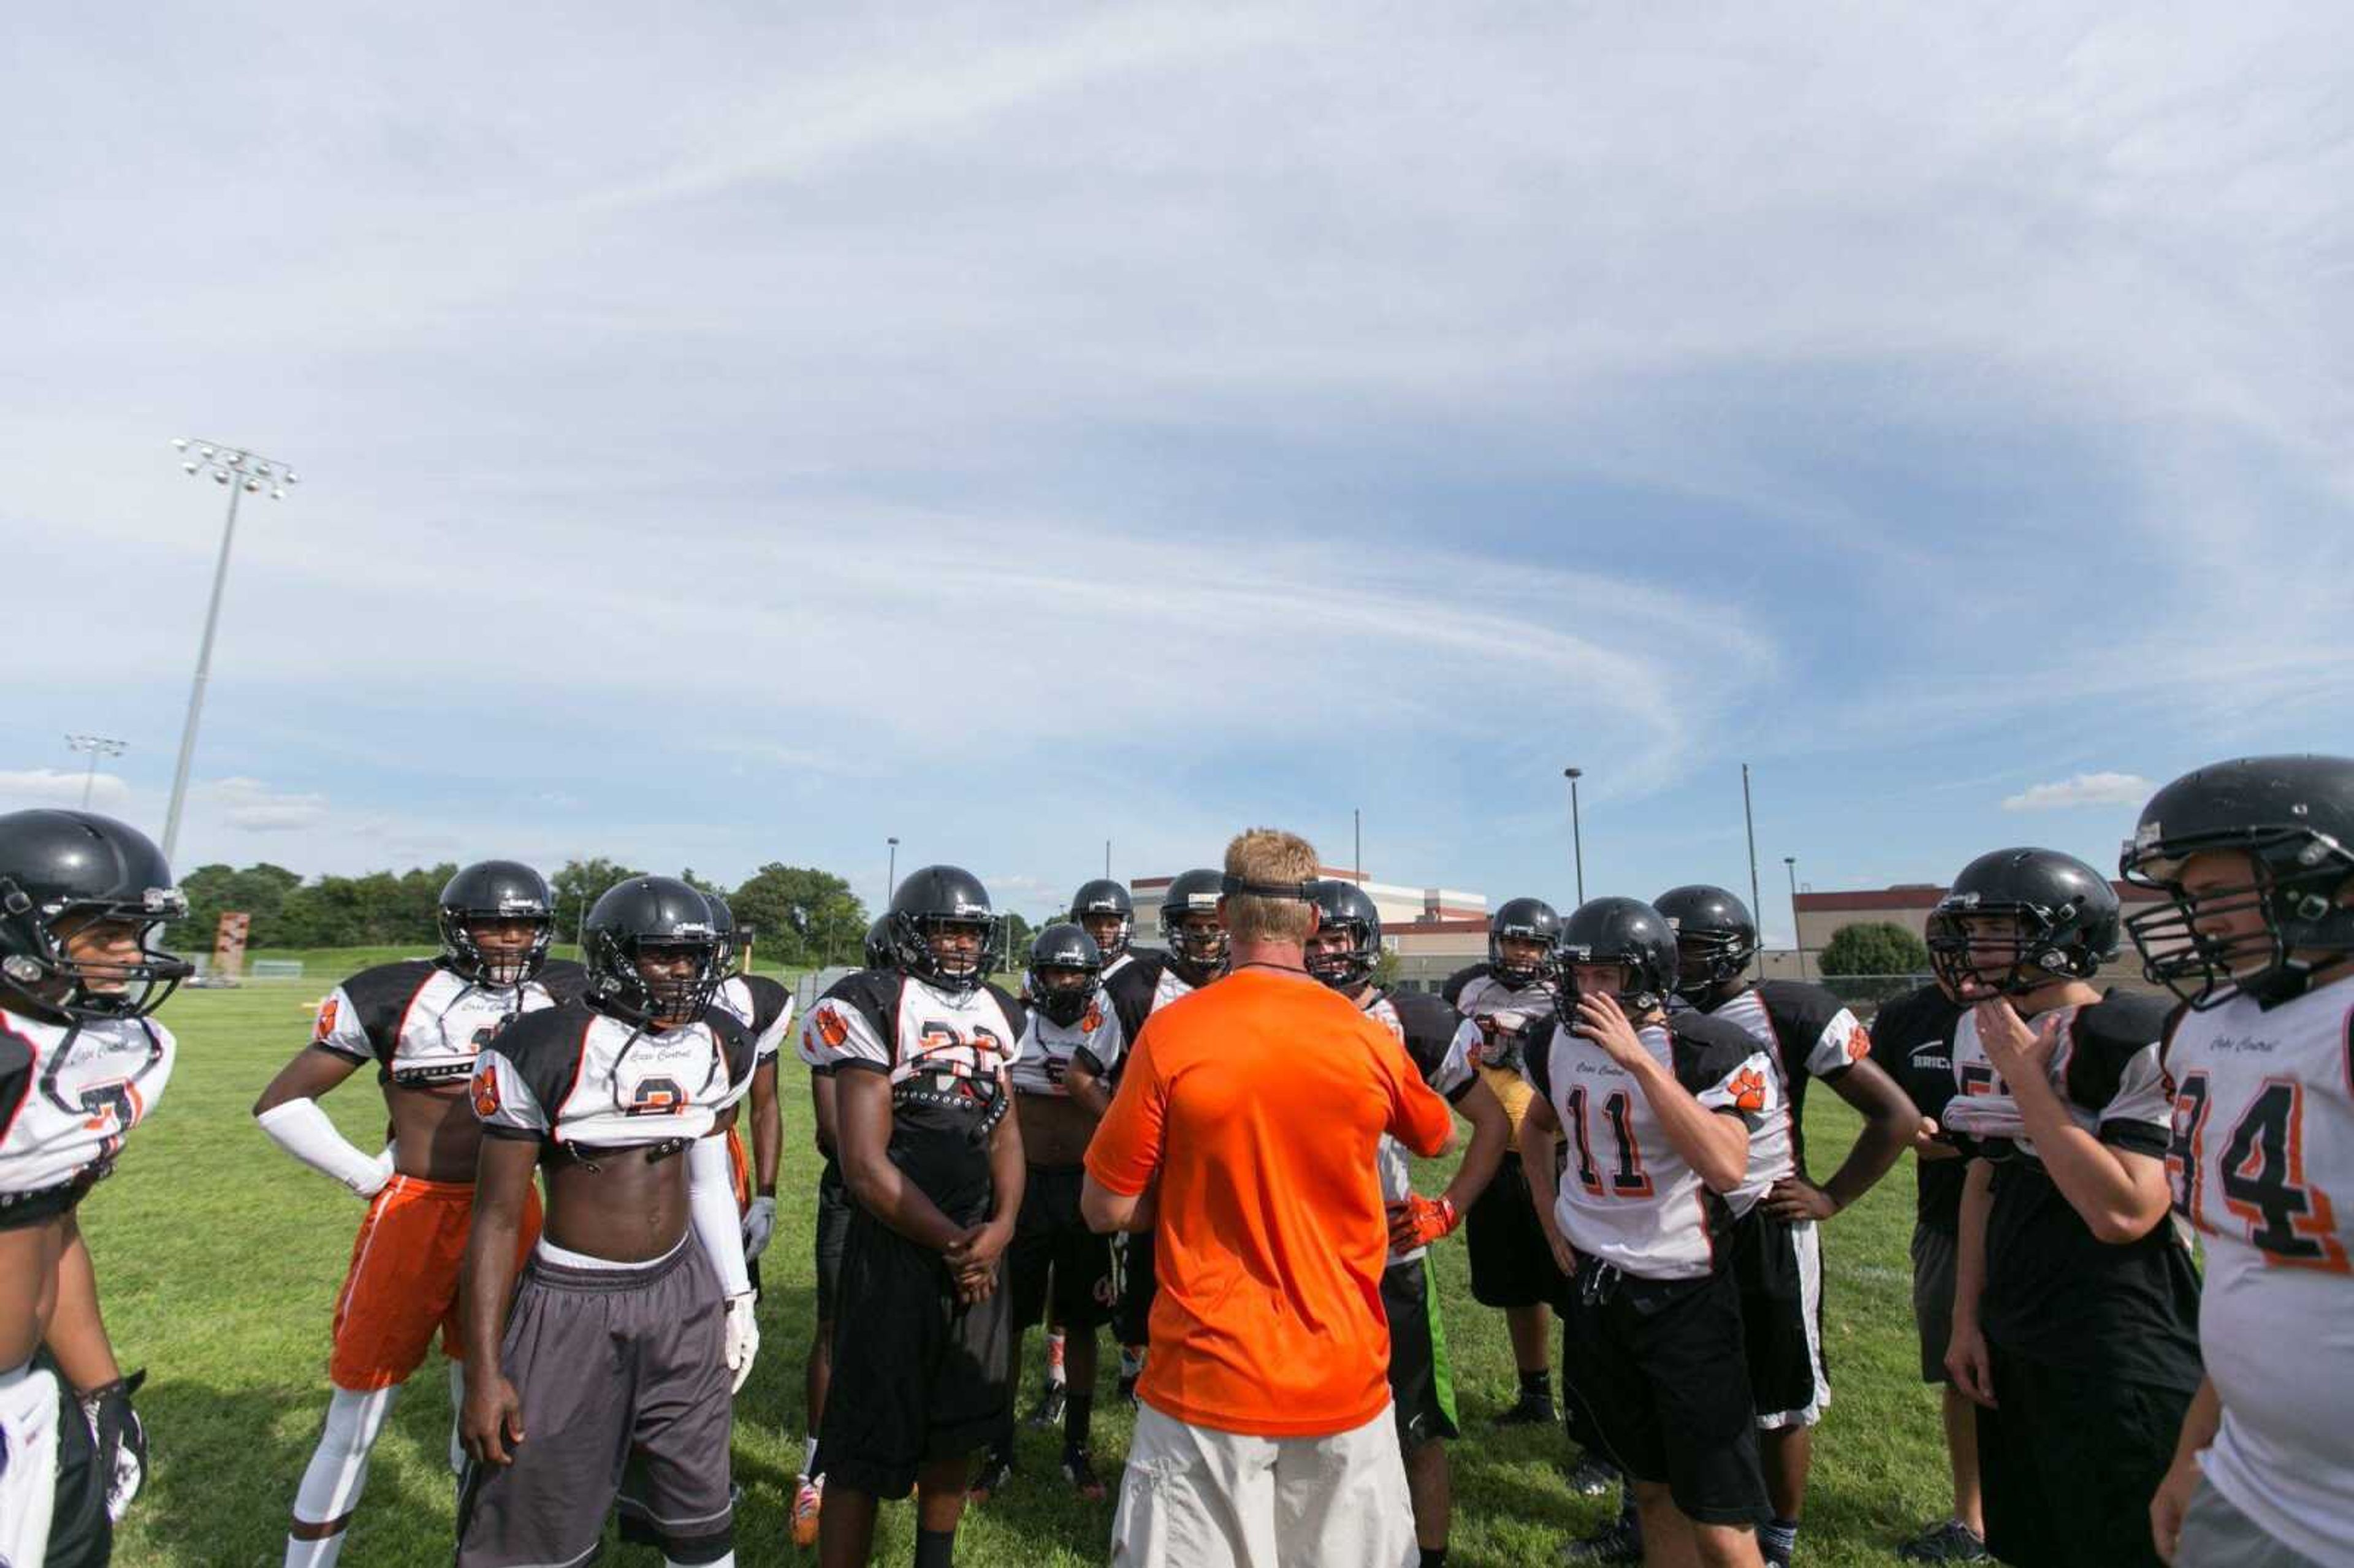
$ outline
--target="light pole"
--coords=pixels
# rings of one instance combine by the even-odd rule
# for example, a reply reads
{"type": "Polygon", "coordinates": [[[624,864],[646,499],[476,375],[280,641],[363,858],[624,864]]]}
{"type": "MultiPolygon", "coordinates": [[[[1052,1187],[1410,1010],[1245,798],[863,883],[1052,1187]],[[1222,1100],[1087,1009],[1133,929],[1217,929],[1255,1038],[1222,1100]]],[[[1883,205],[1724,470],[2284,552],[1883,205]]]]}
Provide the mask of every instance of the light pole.
{"type": "Polygon", "coordinates": [[[1795,856],[1785,856],[1784,860],[1788,875],[1794,935],[1794,949],[1797,956],[1801,981],[1806,980],[1806,959],[1796,902],[1797,890],[1795,875],[1795,856]]]}
{"type": "Polygon", "coordinates": [[[1357,882],[1361,886],[1363,881],[1362,853],[1362,808],[1352,808],[1352,868],[1357,882]]]}
{"type": "Polygon", "coordinates": [[[888,849],[888,869],[886,875],[885,906],[896,893],[896,852],[900,842],[895,835],[886,839],[888,849]]]}
{"type": "Polygon", "coordinates": [[[87,771],[80,803],[85,811],[90,806],[96,772],[101,757],[111,758],[122,754],[127,748],[127,742],[114,738],[85,734],[69,734],[66,737],[69,749],[78,753],[89,753],[90,759],[87,771]]]}
{"type": "Polygon", "coordinates": [[[183,812],[241,494],[267,491],[272,499],[281,499],[300,478],[288,465],[246,449],[177,438],[171,444],[183,454],[182,471],[191,477],[205,475],[228,491],[228,505],[168,805],[162,848],[167,862],[174,853],[183,812]]]}
{"type": "Polygon", "coordinates": [[[1585,902],[1582,861],[1582,827],[1579,809],[1578,784],[1583,769],[1575,767],[1568,767],[1564,768],[1564,777],[1568,780],[1572,809],[1574,853],[1576,894],[1580,906],[1585,902]]]}
{"type": "Polygon", "coordinates": [[[1112,841],[1108,838],[1105,842],[1104,876],[1108,881],[1111,876],[1111,861],[1112,841]]]}
{"type": "MultiPolygon", "coordinates": [[[[1741,764],[1744,815],[1749,861],[1753,911],[1762,910],[1762,896],[1760,892],[1748,764],[1741,764]]],[[[1755,961],[1758,978],[1764,979],[1764,959],[1761,942],[1755,961]]]]}

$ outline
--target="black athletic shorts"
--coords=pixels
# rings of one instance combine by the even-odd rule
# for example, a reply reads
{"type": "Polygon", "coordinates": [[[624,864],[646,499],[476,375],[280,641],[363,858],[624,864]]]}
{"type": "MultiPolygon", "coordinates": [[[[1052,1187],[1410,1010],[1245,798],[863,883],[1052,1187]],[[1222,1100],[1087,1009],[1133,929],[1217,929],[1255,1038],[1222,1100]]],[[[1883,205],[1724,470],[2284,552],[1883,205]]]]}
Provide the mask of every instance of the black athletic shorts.
{"type": "Polygon", "coordinates": [[[1944,1361],[1951,1338],[1957,1240],[1956,1234],[1925,1224],[1916,1224],[1910,1245],[1913,1272],[1912,1299],[1918,1334],[1922,1382],[1936,1386],[1953,1382],[1944,1361]]]}
{"type": "Polygon", "coordinates": [[[1018,1330],[1040,1322],[1051,1289],[1055,1319],[1066,1328],[1091,1330],[1110,1319],[1114,1303],[1110,1236],[1092,1232],[1081,1215],[1079,1201],[1085,1172],[1081,1165],[1049,1167],[1030,1165],[1013,1237],[1005,1256],[1005,1281],[1012,1297],[1012,1327],[1018,1330]]]}
{"type": "Polygon", "coordinates": [[[816,1464],[831,1485],[892,1499],[909,1494],[920,1466],[971,1454],[1002,1431],[1010,1414],[1009,1347],[1010,1296],[1003,1284],[983,1302],[960,1303],[942,1255],[899,1235],[862,1210],[854,1209],[843,1268],[842,1293],[832,1348],[832,1368],[816,1464]]]}
{"type": "Polygon", "coordinates": [[[1988,1549],[2012,1568],[2051,1568],[2094,1563],[2108,1568],[2158,1568],[2147,1510],[2170,1463],[2191,1392],[2050,1365],[1988,1346],[1996,1407],[1976,1409],[1988,1549]]]}
{"type": "Polygon", "coordinates": [[[526,1265],[502,1337],[501,1367],[521,1396],[525,1436],[507,1467],[468,1465],[458,1509],[458,1568],[503,1568],[584,1562],[595,1554],[608,1511],[618,1505],[622,1540],[654,1546],[674,1563],[716,1563],[735,1549],[730,1493],[731,1378],[725,1361],[725,1306],[714,1271],[699,1243],[690,1233],[670,1255],[645,1264],[596,1268],[556,1264],[535,1254],[526,1265]]]}
{"type": "Polygon", "coordinates": [[[1157,1290],[1151,1231],[1122,1233],[1115,1241],[1121,1249],[1119,1291],[1111,1321],[1115,1336],[1122,1346],[1139,1346],[1148,1344],[1150,1315],[1157,1290]]]}
{"type": "Polygon", "coordinates": [[[1752,1398],[1762,1425],[1776,1428],[1812,1426],[1829,1403],[1829,1386],[1822,1358],[1820,1228],[1809,1221],[1796,1224],[1766,1214],[1762,1202],[1734,1224],[1731,1268],[1739,1295],[1752,1398]]]}
{"type": "Polygon", "coordinates": [[[822,1325],[835,1322],[842,1267],[853,1204],[837,1160],[828,1158],[818,1183],[814,1245],[816,1285],[816,1320],[822,1325]]]}
{"type": "Polygon", "coordinates": [[[1570,1436],[1635,1478],[1668,1484],[1678,1510],[1698,1522],[1755,1527],[1771,1518],[1760,1467],[1756,1425],[1743,1356],[1743,1328],[1736,1289],[1725,1269],[1698,1280],[1649,1282],[1585,1259],[1563,1314],[1564,1402],[1570,1436]]]}
{"type": "Polygon", "coordinates": [[[1481,1305],[1500,1309],[1541,1305],[1558,1306],[1565,1294],[1566,1283],[1544,1238],[1519,1154],[1507,1151],[1493,1180],[1470,1206],[1464,1219],[1473,1298],[1481,1305]]]}
{"type": "Polygon", "coordinates": [[[1391,1349],[1388,1377],[1402,1451],[1410,1452],[1430,1441],[1458,1437],[1451,1362],[1427,1255],[1411,1261],[1388,1265],[1379,1287],[1390,1330],[1391,1349]]]}

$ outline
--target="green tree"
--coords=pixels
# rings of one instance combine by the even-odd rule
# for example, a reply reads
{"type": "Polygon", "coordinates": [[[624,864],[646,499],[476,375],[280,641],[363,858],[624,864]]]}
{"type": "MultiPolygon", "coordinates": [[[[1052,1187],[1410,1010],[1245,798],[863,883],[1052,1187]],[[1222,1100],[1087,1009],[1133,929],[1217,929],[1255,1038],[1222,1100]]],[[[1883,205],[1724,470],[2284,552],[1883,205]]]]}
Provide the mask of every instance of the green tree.
{"type": "Polygon", "coordinates": [[[549,880],[554,898],[557,940],[576,940],[587,911],[601,895],[623,880],[642,874],[620,863],[601,857],[570,860],[549,880]]]}
{"type": "Polygon", "coordinates": [[[843,878],[821,870],[770,863],[762,866],[727,896],[738,925],[755,928],[761,951],[789,967],[812,967],[825,963],[854,961],[870,917],[843,878]]]}
{"type": "Polygon", "coordinates": [[[1889,922],[1863,922],[1841,926],[1819,953],[1818,969],[1825,976],[1907,976],[1927,972],[1930,955],[1921,938],[1904,927],[1889,922]]]}

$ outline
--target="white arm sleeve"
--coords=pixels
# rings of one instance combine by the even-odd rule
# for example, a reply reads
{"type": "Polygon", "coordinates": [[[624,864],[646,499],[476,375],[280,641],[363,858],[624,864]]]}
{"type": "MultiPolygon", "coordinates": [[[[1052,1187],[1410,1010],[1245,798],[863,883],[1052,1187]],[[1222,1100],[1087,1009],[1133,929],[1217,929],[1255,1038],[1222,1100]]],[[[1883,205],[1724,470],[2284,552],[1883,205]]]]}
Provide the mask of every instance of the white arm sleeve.
{"type": "Polygon", "coordinates": [[[725,1298],[748,1294],[751,1287],[744,1256],[741,1221],[736,1202],[731,1168],[724,1135],[697,1138],[688,1153],[690,1222],[712,1265],[725,1298]]]}
{"type": "Polygon", "coordinates": [[[301,1097],[258,1114],[257,1124],[276,1143],[303,1163],[343,1183],[361,1197],[371,1197],[386,1184],[391,1174],[390,1150],[371,1158],[345,1139],[315,1100],[301,1097]]]}

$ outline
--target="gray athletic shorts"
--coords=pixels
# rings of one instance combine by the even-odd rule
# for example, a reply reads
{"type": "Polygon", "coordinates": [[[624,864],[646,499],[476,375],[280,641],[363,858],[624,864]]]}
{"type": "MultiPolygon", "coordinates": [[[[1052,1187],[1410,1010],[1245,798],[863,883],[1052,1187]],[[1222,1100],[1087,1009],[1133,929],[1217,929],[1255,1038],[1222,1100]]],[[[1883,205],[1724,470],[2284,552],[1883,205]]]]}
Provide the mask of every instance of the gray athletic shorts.
{"type": "Polygon", "coordinates": [[[2174,1562],[2177,1568],[2321,1568],[2318,1563],[2279,1542],[2243,1513],[2202,1478],[2195,1489],[2187,1510],[2174,1562]]]}
{"type": "Polygon", "coordinates": [[[607,1513],[618,1504],[623,1540],[653,1545],[676,1563],[714,1563],[734,1550],[730,1499],[731,1378],[725,1363],[724,1304],[713,1270],[692,1234],[667,1256],[644,1265],[594,1269],[558,1265],[535,1253],[522,1276],[502,1341],[501,1367],[520,1395],[525,1436],[505,1467],[469,1465],[459,1506],[459,1568],[568,1568],[596,1556],[607,1513]]]}
{"type": "Polygon", "coordinates": [[[1918,1330],[1922,1382],[1932,1384],[1945,1384],[1952,1382],[1944,1363],[1951,1335],[1956,1241],[1956,1235],[1927,1226],[1916,1225],[1911,1243],[1913,1272],[1913,1305],[1918,1330]]]}

